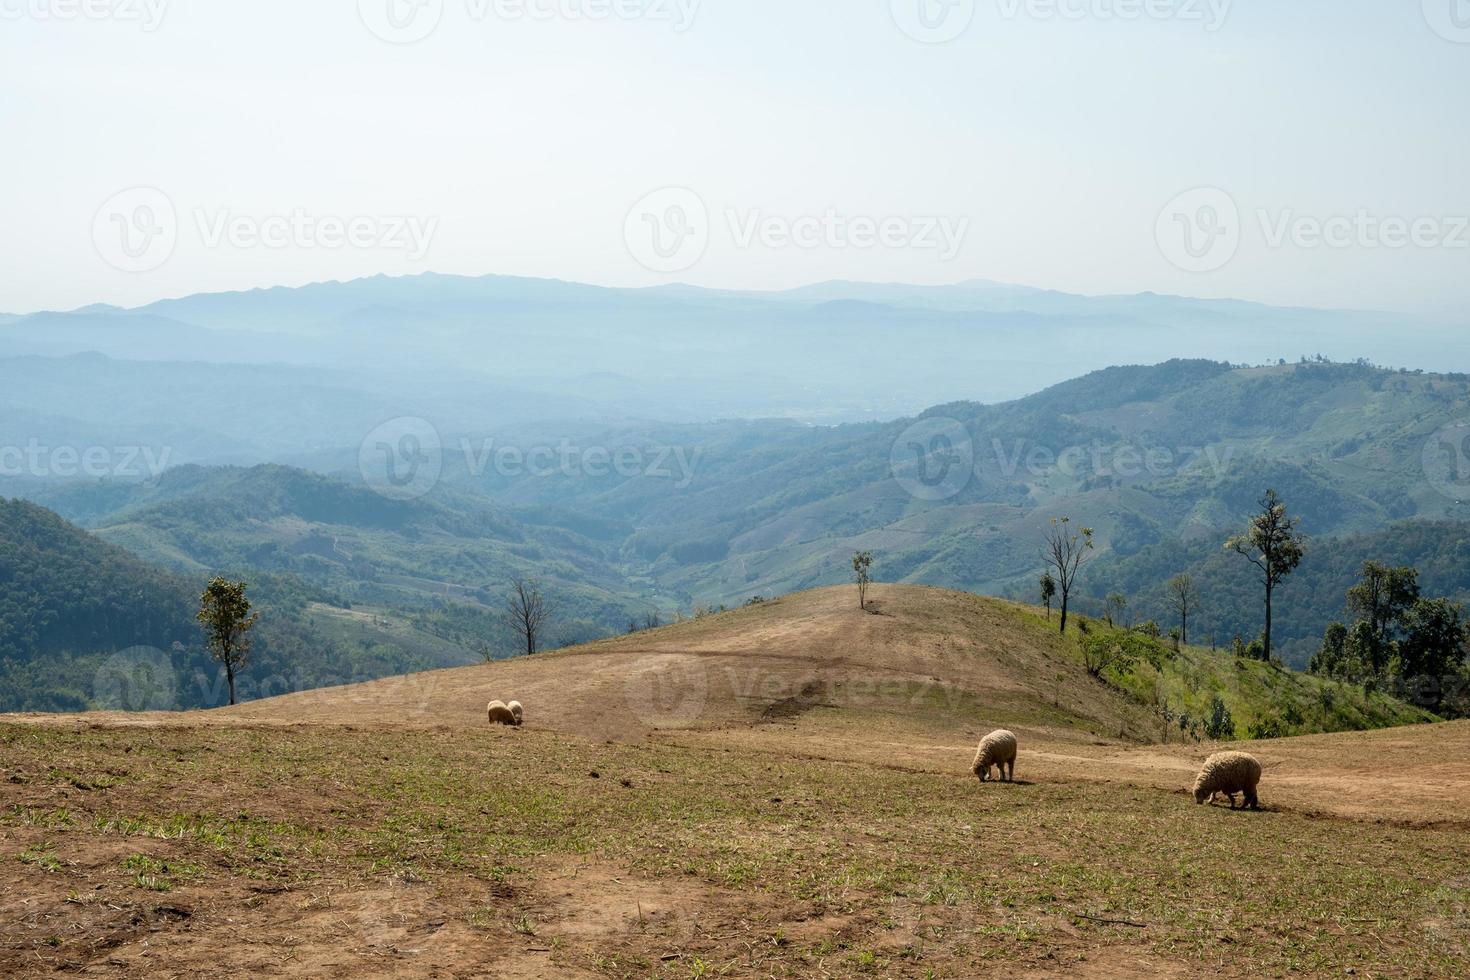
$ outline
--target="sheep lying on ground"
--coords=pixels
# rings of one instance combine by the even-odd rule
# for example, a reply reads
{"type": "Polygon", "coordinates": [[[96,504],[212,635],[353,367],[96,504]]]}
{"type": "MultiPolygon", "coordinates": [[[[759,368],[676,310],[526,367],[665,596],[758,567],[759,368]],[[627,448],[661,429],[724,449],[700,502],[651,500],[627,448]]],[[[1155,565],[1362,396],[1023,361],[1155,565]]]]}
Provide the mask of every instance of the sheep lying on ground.
{"type": "Polygon", "coordinates": [[[1014,782],[1014,768],[1017,751],[1017,738],[1012,732],[1005,730],[998,730],[986,736],[979,744],[971,771],[983,782],[988,780],[992,765],[998,769],[998,779],[1014,782]]]}
{"type": "Polygon", "coordinates": [[[1229,797],[1231,809],[1236,809],[1236,793],[1243,794],[1245,807],[1259,809],[1257,789],[1262,773],[1261,763],[1254,757],[1244,752],[1230,751],[1214,754],[1207,759],[1194,784],[1193,793],[1197,804],[1202,804],[1219,793],[1229,797]]]}
{"type": "Polygon", "coordinates": [[[498,724],[512,726],[520,726],[520,715],[513,711],[510,706],[499,700],[494,700],[487,705],[488,722],[493,725],[498,724]]]}
{"type": "Polygon", "coordinates": [[[519,701],[510,701],[507,706],[514,717],[516,726],[522,725],[523,720],[523,707],[519,701]]]}

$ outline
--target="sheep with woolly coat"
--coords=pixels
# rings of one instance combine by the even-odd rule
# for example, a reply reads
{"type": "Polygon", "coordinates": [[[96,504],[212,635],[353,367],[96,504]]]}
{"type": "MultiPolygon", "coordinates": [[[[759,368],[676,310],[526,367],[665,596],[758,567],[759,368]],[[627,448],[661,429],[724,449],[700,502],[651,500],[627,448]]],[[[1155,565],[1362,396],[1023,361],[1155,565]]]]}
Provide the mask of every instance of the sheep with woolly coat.
{"type": "Polygon", "coordinates": [[[1018,744],[1015,734],[1007,730],[998,730],[986,736],[979,744],[971,771],[983,782],[988,781],[991,768],[996,767],[999,780],[1014,782],[1014,768],[1018,744]]]}
{"type": "Polygon", "coordinates": [[[1257,789],[1262,773],[1262,766],[1256,758],[1247,753],[1236,751],[1215,753],[1207,759],[1194,784],[1193,793],[1198,805],[1220,793],[1229,797],[1231,809],[1236,809],[1236,794],[1243,795],[1245,807],[1259,809],[1257,789]]]}
{"type": "Polygon", "coordinates": [[[519,701],[512,700],[507,706],[514,717],[516,726],[520,726],[523,722],[523,707],[519,701]]]}
{"type": "Polygon", "coordinates": [[[518,717],[507,704],[498,700],[490,702],[487,707],[488,722],[493,725],[519,726],[520,722],[518,717]]]}

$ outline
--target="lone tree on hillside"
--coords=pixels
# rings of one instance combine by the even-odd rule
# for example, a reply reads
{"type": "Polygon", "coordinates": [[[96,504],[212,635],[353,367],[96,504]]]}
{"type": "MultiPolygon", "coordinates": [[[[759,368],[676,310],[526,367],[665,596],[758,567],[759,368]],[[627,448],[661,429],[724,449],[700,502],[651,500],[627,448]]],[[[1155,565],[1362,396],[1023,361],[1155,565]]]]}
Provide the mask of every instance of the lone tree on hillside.
{"type": "Polygon", "coordinates": [[[527,655],[534,655],[538,650],[544,629],[551,616],[551,608],[544,596],[539,582],[517,578],[512,579],[510,593],[507,599],[504,617],[511,630],[522,639],[527,655]]]}
{"type": "Polygon", "coordinates": [[[1108,595],[1105,600],[1105,618],[1110,628],[1123,622],[1123,618],[1128,605],[1127,597],[1121,593],[1115,592],[1108,595]]]}
{"type": "Polygon", "coordinates": [[[871,581],[870,569],[873,562],[872,552],[862,551],[856,553],[851,561],[859,594],[860,608],[866,609],[866,594],[871,581]]]}
{"type": "Polygon", "coordinates": [[[202,595],[200,609],[196,617],[205,632],[207,648],[214,659],[225,666],[229,689],[229,704],[236,705],[236,675],[247,667],[252,644],[251,632],[258,620],[258,613],[251,613],[251,604],[246,597],[246,583],[230,581],[217,576],[209,582],[202,595]]]}
{"type": "Polygon", "coordinates": [[[1180,619],[1180,645],[1188,645],[1188,620],[1190,611],[1197,602],[1197,592],[1191,576],[1185,572],[1173,578],[1167,584],[1169,597],[1180,619]]]}
{"type": "Polygon", "coordinates": [[[1233,550],[1246,557],[1259,569],[1264,590],[1265,615],[1262,659],[1269,661],[1272,654],[1272,619],[1274,590],[1299,566],[1304,554],[1305,538],[1298,529],[1299,519],[1289,515],[1285,506],[1274,489],[1268,489],[1259,503],[1260,510],[1251,518],[1244,534],[1231,538],[1226,545],[1226,550],[1233,550]]]}
{"type": "Polygon", "coordinates": [[[1056,581],[1049,572],[1042,575],[1040,582],[1040,593],[1042,601],[1046,608],[1048,621],[1051,617],[1052,605],[1057,593],[1056,581]]]}
{"type": "Polygon", "coordinates": [[[1092,528],[1084,527],[1077,532],[1072,531],[1070,517],[1053,518],[1047,531],[1043,554],[1044,561],[1055,574],[1055,578],[1061,597],[1060,633],[1065,634],[1067,627],[1070,595],[1078,573],[1094,548],[1092,528]]]}

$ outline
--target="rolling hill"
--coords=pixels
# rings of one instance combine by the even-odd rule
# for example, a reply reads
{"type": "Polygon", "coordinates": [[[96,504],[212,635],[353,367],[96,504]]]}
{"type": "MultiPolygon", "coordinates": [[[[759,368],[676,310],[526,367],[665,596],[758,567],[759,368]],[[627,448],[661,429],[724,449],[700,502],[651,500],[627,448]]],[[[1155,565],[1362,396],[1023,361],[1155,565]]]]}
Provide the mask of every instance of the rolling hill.
{"type": "Polygon", "coordinates": [[[796,594],[677,624],[545,654],[261,700],[210,714],[218,722],[361,724],[479,727],[488,700],[515,698],[536,709],[536,725],[591,738],[641,739],[658,730],[721,733],[770,722],[797,723],[808,714],[937,732],[1004,726],[1050,741],[1192,742],[1171,720],[1179,712],[1203,713],[1212,693],[1223,693],[1243,738],[1251,724],[1295,704],[1302,719],[1294,734],[1424,723],[1434,717],[1378,693],[1258,664],[1235,666],[1230,655],[1191,647],[1176,659],[1159,646],[1160,666],[1097,679],[1084,670],[1075,632],[1060,638],[1036,608],[923,586],[876,586],[868,611],[858,609],[850,586],[796,594]],[[1161,701],[1138,680],[1164,678],[1174,701],[1161,701]]]}

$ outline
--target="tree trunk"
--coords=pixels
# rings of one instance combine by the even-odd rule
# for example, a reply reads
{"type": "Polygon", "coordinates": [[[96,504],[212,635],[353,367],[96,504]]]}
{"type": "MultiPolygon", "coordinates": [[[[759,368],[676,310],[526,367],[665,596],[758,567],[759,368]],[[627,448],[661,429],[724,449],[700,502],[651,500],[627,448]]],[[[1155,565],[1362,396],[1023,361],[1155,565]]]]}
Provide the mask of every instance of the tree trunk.
{"type": "Polygon", "coordinates": [[[1181,646],[1188,646],[1188,629],[1187,625],[1188,617],[1187,611],[1181,612],[1181,646]]]}
{"type": "Polygon", "coordinates": [[[1271,659],[1272,649],[1272,587],[1269,583],[1266,588],[1265,609],[1264,648],[1264,658],[1268,663],[1271,659]]]}
{"type": "Polygon", "coordinates": [[[226,667],[229,690],[229,702],[232,707],[236,704],[236,700],[235,677],[233,665],[227,660],[225,665],[226,667]]]}
{"type": "Polygon", "coordinates": [[[1065,635],[1067,627],[1068,615],[1069,597],[1064,590],[1062,597],[1060,616],[1060,634],[1065,635]]]}

